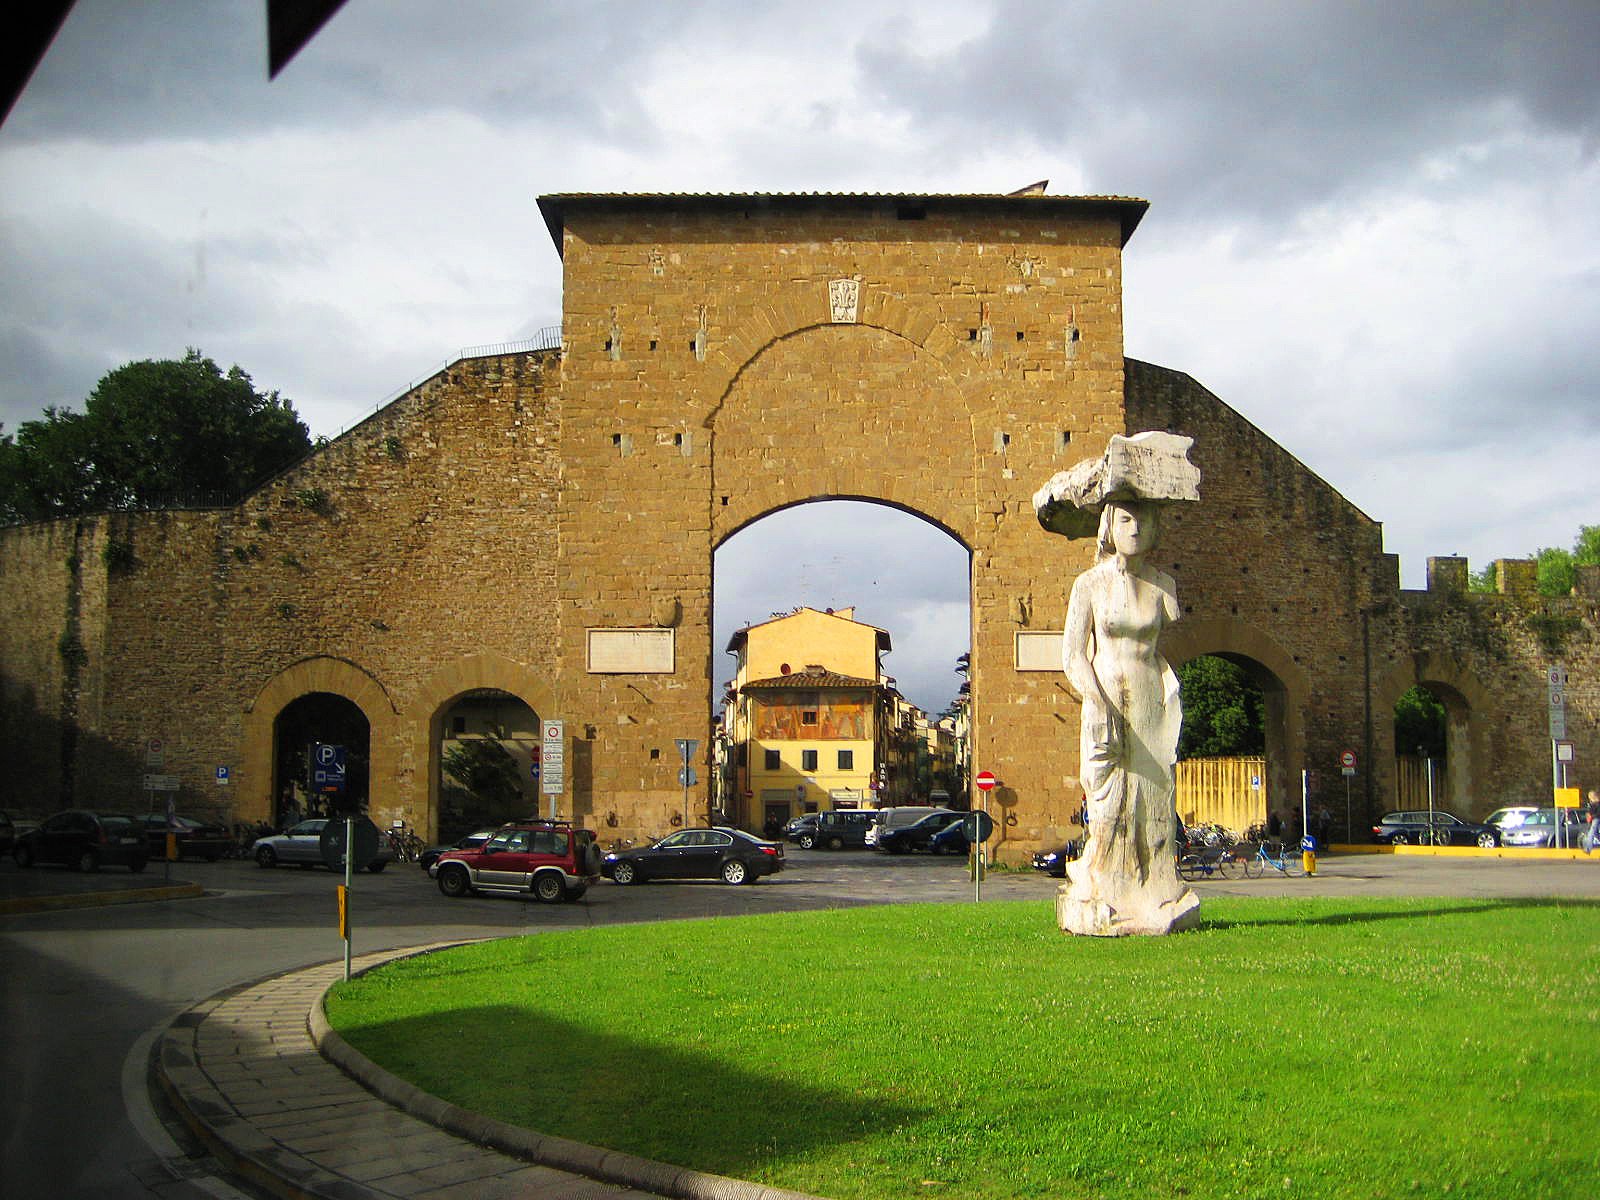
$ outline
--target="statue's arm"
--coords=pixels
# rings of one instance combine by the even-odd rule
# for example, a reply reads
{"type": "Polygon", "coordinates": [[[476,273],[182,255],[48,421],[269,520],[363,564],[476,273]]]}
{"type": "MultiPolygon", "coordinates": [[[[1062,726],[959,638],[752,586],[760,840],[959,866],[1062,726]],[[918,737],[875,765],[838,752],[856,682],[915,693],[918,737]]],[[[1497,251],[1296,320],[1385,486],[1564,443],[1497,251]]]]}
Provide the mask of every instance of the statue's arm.
{"type": "Polygon", "coordinates": [[[1108,706],[1102,688],[1092,666],[1091,655],[1093,647],[1093,599],[1086,575],[1080,575],[1074,582],[1070,595],[1068,612],[1063,639],[1063,669],[1070,683],[1085,703],[1098,705],[1103,713],[1108,706]]]}

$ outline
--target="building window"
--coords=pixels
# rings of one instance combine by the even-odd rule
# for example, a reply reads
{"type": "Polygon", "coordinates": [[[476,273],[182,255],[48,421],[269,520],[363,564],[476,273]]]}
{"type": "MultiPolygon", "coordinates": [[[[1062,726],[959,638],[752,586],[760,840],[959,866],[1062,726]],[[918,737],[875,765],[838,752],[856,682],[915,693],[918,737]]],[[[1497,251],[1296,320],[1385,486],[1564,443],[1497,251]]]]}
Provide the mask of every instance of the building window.
{"type": "Polygon", "coordinates": [[[779,770],[781,764],[780,759],[780,751],[776,749],[766,749],[764,752],[764,768],[769,771],[779,770]]]}
{"type": "Polygon", "coordinates": [[[802,770],[815,772],[818,768],[818,751],[814,749],[802,750],[802,770]]]}
{"type": "Polygon", "coordinates": [[[801,726],[816,726],[818,723],[818,711],[813,709],[811,710],[802,710],[800,720],[801,726]]]}
{"type": "Polygon", "coordinates": [[[837,768],[841,771],[849,771],[854,769],[853,756],[853,750],[839,750],[837,753],[837,768]]]}

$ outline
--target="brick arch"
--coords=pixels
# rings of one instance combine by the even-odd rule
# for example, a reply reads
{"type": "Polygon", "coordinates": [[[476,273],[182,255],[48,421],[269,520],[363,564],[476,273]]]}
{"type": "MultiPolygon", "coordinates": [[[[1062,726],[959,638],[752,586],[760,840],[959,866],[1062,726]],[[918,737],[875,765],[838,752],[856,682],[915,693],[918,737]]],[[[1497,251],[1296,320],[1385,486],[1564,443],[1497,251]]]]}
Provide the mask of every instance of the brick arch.
{"type": "Polygon", "coordinates": [[[391,779],[394,768],[393,740],[398,720],[398,709],[384,686],[370,673],[349,660],[320,654],[295,662],[267,681],[245,707],[242,724],[241,814],[266,819],[272,812],[276,717],[295,699],[317,691],[339,695],[355,704],[369,722],[370,788],[375,794],[381,780],[391,779]]]}
{"type": "Polygon", "coordinates": [[[945,360],[905,334],[882,324],[815,323],[768,340],[731,376],[710,416],[712,476],[711,514],[712,542],[718,544],[762,515],[806,501],[845,498],[882,502],[926,518],[971,549],[976,539],[977,450],[972,400],[945,360]]]}
{"type": "Polygon", "coordinates": [[[1421,651],[1399,661],[1375,684],[1373,708],[1377,730],[1374,740],[1392,756],[1401,749],[1393,744],[1393,712],[1398,699],[1413,685],[1433,685],[1440,688],[1447,712],[1446,749],[1448,776],[1446,800],[1441,804],[1467,817],[1487,810],[1483,798],[1475,796],[1474,780],[1489,779],[1490,759],[1486,715],[1499,710],[1497,703],[1478,678],[1455,657],[1434,651],[1421,651]]]}
{"type": "Polygon", "coordinates": [[[440,786],[439,751],[444,711],[454,699],[469,691],[492,688],[509,693],[524,701],[536,714],[549,715],[556,712],[555,693],[548,679],[525,665],[498,654],[487,652],[463,656],[440,669],[418,689],[407,715],[403,767],[413,777],[417,765],[423,769],[427,786],[411,788],[411,794],[424,803],[409,819],[430,838],[438,837],[439,790],[440,786]]]}
{"type": "Polygon", "coordinates": [[[1310,697],[1309,675],[1294,657],[1258,626],[1232,617],[1181,621],[1165,632],[1162,650],[1174,667],[1206,654],[1244,659],[1253,665],[1252,676],[1262,690],[1265,711],[1268,802],[1274,808],[1293,803],[1299,792],[1296,782],[1306,764],[1306,715],[1310,697]]]}

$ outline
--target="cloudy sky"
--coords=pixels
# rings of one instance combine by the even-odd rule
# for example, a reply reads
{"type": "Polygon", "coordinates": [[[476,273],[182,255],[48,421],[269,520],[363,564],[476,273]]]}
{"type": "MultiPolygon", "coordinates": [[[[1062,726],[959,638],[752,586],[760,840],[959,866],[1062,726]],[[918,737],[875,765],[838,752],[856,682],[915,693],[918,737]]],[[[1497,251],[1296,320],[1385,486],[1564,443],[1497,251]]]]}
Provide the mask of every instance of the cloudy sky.
{"type": "MultiPolygon", "coordinates": [[[[0,132],[0,419],[10,431],[51,404],[78,407],[103,372],[128,360],[179,356],[190,345],[291,398],[316,434],[333,435],[467,347],[525,337],[560,320],[559,263],[533,201],[563,191],[1006,191],[1048,177],[1052,192],[1138,195],[1152,205],[1125,258],[1127,353],[1191,373],[1381,522],[1408,586],[1421,586],[1427,554],[1465,553],[1477,564],[1571,541],[1600,516],[1600,7],[1593,0],[1174,4],[913,0],[535,3],[530,0],[352,0],[270,85],[262,0],[145,4],[81,0],[0,132]]],[[[888,531],[851,519],[857,540],[767,562],[753,529],[718,556],[719,634],[793,604],[850,605],[896,640],[889,667],[915,702],[940,709],[958,681],[949,668],[966,647],[965,554],[879,509],[888,531]],[[806,595],[770,582],[805,575],[806,595]]]]}

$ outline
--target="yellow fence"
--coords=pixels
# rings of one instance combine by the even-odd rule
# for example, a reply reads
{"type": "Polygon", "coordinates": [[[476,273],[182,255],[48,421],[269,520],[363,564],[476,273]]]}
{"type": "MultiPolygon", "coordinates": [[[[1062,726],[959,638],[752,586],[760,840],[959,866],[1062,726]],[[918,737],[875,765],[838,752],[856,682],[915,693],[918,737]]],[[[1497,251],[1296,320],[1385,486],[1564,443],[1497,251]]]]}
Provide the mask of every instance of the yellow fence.
{"type": "Polygon", "coordinates": [[[1191,758],[1176,763],[1176,804],[1180,817],[1189,825],[1212,822],[1241,834],[1253,825],[1265,822],[1268,806],[1266,763],[1263,757],[1191,758]]]}
{"type": "MultiPolygon", "coordinates": [[[[1398,755],[1395,760],[1396,774],[1396,788],[1394,808],[1398,810],[1427,810],[1429,805],[1426,761],[1416,756],[1398,755]]],[[[1450,787],[1447,761],[1436,758],[1433,762],[1433,785],[1434,807],[1449,808],[1448,798],[1452,795],[1450,787]]]]}

